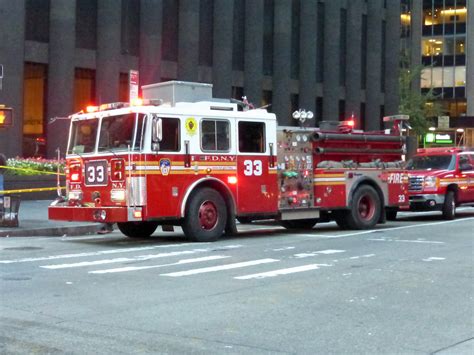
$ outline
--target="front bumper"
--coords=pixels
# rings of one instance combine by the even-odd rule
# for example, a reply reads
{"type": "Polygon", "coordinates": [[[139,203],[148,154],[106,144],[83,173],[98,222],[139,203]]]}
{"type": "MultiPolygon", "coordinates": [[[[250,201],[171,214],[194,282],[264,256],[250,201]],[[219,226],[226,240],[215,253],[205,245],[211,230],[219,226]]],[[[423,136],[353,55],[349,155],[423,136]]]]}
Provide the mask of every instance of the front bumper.
{"type": "Polygon", "coordinates": [[[442,206],[444,204],[445,196],[444,194],[422,194],[418,195],[413,195],[409,196],[410,206],[410,210],[439,210],[442,206]]]}
{"type": "Polygon", "coordinates": [[[142,207],[85,207],[61,205],[48,206],[48,218],[52,220],[74,221],[89,222],[115,223],[116,222],[143,221],[142,212],[142,207]]]}

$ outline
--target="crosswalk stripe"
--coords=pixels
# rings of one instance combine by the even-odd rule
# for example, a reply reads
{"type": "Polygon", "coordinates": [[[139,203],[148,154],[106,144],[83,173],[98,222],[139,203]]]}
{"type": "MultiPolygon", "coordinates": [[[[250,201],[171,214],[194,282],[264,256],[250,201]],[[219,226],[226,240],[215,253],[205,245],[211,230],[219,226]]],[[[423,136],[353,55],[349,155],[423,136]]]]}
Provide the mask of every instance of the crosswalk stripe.
{"type": "MultiPolygon", "coordinates": [[[[51,256],[31,258],[26,258],[6,260],[0,260],[0,264],[20,263],[25,262],[45,261],[50,260],[63,259],[84,257],[95,256],[107,255],[120,253],[137,252],[148,250],[152,250],[164,248],[176,248],[186,246],[195,246],[197,243],[183,243],[179,244],[171,244],[152,246],[132,248],[116,249],[108,250],[104,250],[96,252],[88,252],[72,254],[53,255],[51,256]]],[[[242,247],[242,245],[224,245],[214,249],[216,250],[223,249],[233,249],[242,247]]],[[[205,245],[211,243],[200,243],[200,245],[205,245]]]]}
{"type": "Polygon", "coordinates": [[[160,276],[164,276],[177,277],[192,275],[211,272],[240,268],[262,264],[271,263],[280,261],[281,260],[266,258],[268,259],[263,259],[255,260],[244,262],[229,264],[217,266],[201,268],[177,272],[168,273],[164,274],[160,274],[160,276]]]}
{"type": "Polygon", "coordinates": [[[142,255],[134,257],[128,258],[119,258],[90,261],[78,262],[79,263],[59,264],[39,266],[42,268],[51,269],[59,269],[81,267],[99,265],[124,262],[143,261],[159,258],[170,257],[175,256],[186,255],[205,252],[209,252],[211,249],[207,248],[205,249],[198,249],[172,252],[147,255],[142,255]]]}
{"type": "Polygon", "coordinates": [[[275,270],[267,272],[260,273],[234,277],[234,279],[244,280],[253,279],[261,279],[269,277],[275,277],[275,276],[291,274],[301,272],[313,270],[318,269],[322,266],[332,266],[332,264],[311,264],[290,268],[275,270]]]}
{"type": "Polygon", "coordinates": [[[201,262],[228,258],[231,256],[223,256],[217,255],[215,256],[210,256],[198,258],[188,259],[179,260],[178,262],[174,263],[155,265],[147,266],[134,266],[118,268],[110,269],[99,270],[89,271],[89,273],[94,274],[116,273],[123,272],[142,270],[156,268],[171,266],[201,262]]]}

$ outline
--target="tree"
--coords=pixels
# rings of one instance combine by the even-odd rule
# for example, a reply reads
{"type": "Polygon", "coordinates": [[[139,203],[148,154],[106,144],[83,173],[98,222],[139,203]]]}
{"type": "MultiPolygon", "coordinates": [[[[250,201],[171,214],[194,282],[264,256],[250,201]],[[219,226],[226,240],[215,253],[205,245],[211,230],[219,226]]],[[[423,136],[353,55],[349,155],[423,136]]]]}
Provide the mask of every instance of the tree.
{"type": "Polygon", "coordinates": [[[426,67],[421,65],[417,66],[411,66],[408,54],[405,52],[401,54],[400,66],[399,87],[400,99],[399,110],[400,114],[405,114],[410,116],[410,122],[413,132],[419,135],[426,133],[430,125],[427,118],[440,116],[443,112],[440,104],[435,100],[439,97],[433,93],[433,86],[425,93],[421,92],[420,88],[415,87],[414,83],[420,80],[422,72],[426,67]]]}

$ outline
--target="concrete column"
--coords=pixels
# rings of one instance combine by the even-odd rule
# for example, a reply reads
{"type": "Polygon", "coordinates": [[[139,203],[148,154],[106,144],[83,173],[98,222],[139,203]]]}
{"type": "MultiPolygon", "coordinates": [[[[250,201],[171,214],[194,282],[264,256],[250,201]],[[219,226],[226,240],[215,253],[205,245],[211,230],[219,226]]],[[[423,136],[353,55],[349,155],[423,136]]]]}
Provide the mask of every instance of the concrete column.
{"type": "MultiPolygon", "coordinates": [[[[422,14],[422,10],[423,0],[412,0],[411,17],[410,40],[410,64],[412,68],[417,67],[421,65],[421,49],[422,27],[423,21],[422,14]]],[[[412,85],[412,90],[420,90],[421,78],[413,80],[412,85]]]]}
{"type": "Polygon", "coordinates": [[[275,0],[274,5],[274,33],[273,74],[273,111],[276,115],[280,125],[289,125],[293,123],[291,117],[290,81],[291,57],[291,22],[292,4],[291,0],[275,0]]]}
{"type": "MultiPolygon", "coordinates": [[[[75,27],[76,9],[75,0],[50,0],[49,61],[48,74],[47,111],[46,120],[56,117],[66,117],[72,113],[74,106],[74,75],[75,41],[75,27]]],[[[53,158],[57,156],[56,149],[60,149],[61,154],[64,156],[67,144],[68,135],[63,133],[67,132],[70,122],[67,120],[56,120],[52,123],[47,125],[47,158],[53,158]]]]}
{"type": "Polygon", "coordinates": [[[399,98],[399,72],[400,50],[400,36],[401,32],[400,13],[400,0],[387,1],[386,18],[385,49],[385,115],[393,115],[398,114],[399,98]]]}
{"type": "MultiPolygon", "coordinates": [[[[309,110],[315,113],[316,89],[316,69],[317,47],[317,0],[305,0],[300,2],[300,45],[299,68],[299,106],[303,109],[309,110]]],[[[315,119],[310,123],[314,126],[315,119]]]]}
{"type": "Polygon", "coordinates": [[[355,126],[361,128],[360,119],[361,85],[361,51],[362,29],[362,0],[354,0],[347,3],[347,32],[346,67],[346,72],[345,117],[349,117],[354,114],[355,121],[355,126]]]}
{"type": "Polygon", "coordinates": [[[140,0],[140,35],[139,58],[139,76],[140,86],[159,82],[161,78],[161,52],[162,30],[162,0],[140,0]]]}
{"type": "Polygon", "coordinates": [[[0,130],[0,152],[10,157],[22,154],[23,105],[24,60],[25,20],[25,0],[12,1],[8,0],[0,0],[0,14],[2,14],[2,19],[0,22],[0,32],[2,35],[0,42],[0,62],[3,66],[4,72],[4,76],[2,80],[2,88],[0,91],[0,103],[13,108],[14,112],[14,122],[13,127],[4,130],[0,130]]]}
{"type": "Polygon", "coordinates": [[[263,66],[263,48],[264,0],[246,0],[245,7],[245,21],[244,76],[244,93],[253,104],[257,107],[261,106],[262,96],[263,66]]]}
{"type": "Polygon", "coordinates": [[[466,32],[466,87],[467,109],[467,116],[474,117],[474,1],[468,0],[467,3],[467,8],[468,14],[466,32]]]}
{"type": "Polygon", "coordinates": [[[325,8],[324,41],[324,67],[323,90],[324,99],[323,102],[323,120],[329,121],[337,121],[339,114],[339,51],[340,29],[340,11],[341,5],[340,0],[332,0],[324,2],[325,8]]]}
{"type": "Polygon", "coordinates": [[[199,11],[200,5],[199,1],[191,0],[179,0],[179,7],[178,44],[178,79],[185,81],[198,81],[199,50],[199,11]]]}
{"type": "Polygon", "coordinates": [[[120,63],[121,55],[121,3],[114,0],[98,0],[97,29],[96,75],[96,104],[115,102],[119,100],[120,63]]]}
{"type": "Polygon", "coordinates": [[[212,65],[213,96],[221,98],[230,98],[232,94],[232,43],[231,39],[233,34],[233,21],[229,21],[229,17],[233,14],[234,6],[234,0],[214,0],[213,19],[213,67],[212,65]]]}
{"type": "Polygon", "coordinates": [[[366,130],[377,130],[381,128],[380,122],[381,88],[381,61],[382,39],[382,1],[378,0],[368,0],[367,7],[367,52],[366,109],[366,130]]]}

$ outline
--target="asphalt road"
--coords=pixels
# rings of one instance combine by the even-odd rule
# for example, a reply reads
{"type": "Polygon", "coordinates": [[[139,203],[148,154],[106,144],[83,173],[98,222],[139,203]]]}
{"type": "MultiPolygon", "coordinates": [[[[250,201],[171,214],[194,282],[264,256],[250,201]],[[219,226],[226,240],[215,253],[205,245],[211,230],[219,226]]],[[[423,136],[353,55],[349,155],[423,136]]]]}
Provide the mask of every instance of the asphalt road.
{"type": "Polygon", "coordinates": [[[332,223],[319,225],[310,232],[291,233],[277,226],[255,224],[240,226],[241,235],[211,243],[187,243],[180,232],[166,233],[159,231],[149,240],[130,240],[116,232],[105,236],[0,238],[0,354],[49,353],[106,354],[157,353],[184,354],[190,353],[211,354],[303,354],[360,353],[383,354],[474,354],[474,279],[474,208],[461,209],[457,220],[444,222],[437,213],[403,213],[397,222],[390,222],[372,231],[341,231],[332,223]]]}

